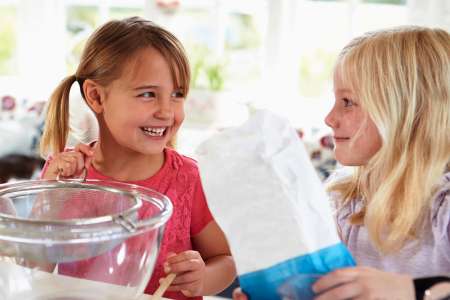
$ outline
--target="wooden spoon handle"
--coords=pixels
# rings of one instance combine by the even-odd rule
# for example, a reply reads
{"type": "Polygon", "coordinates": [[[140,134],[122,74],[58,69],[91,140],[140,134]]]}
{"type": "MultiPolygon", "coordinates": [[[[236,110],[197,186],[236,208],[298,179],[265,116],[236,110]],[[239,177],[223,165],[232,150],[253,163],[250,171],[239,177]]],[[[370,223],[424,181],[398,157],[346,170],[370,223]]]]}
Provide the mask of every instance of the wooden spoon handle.
{"type": "Polygon", "coordinates": [[[171,284],[175,278],[177,274],[171,273],[165,277],[160,284],[160,285],[153,295],[152,298],[152,300],[158,300],[162,299],[162,296],[166,290],[171,284]]]}

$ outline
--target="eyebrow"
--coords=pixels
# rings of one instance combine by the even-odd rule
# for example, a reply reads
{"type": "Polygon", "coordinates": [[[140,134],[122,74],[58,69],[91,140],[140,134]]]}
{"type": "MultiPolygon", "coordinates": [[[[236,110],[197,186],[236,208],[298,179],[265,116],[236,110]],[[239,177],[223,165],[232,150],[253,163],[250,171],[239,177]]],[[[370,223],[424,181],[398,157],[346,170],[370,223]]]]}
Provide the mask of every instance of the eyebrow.
{"type": "Polygon", "coordinates": [[[352,93],[353,92],[349,89],[337,89],[336,92],[348,93],[352,93]]]}
{"type": "MultiPolygon", "coordinates": [[[[135,88],[132,89],[137,91],[139,90],[152,89],[157,89],[160,87],[156,85],[145,85],[143,86],[139,86],[135,88]]],[[[183,87],[179,87],[174,89],[176,91],[185,89],[183,87]]]]}
{"type": "Polygon", "coordinates": [[[154,89],[159,87],[155,85],[145,85],[143,86],[139,86],[134,88],[134,90],[138,90],[149,89],[154,89]]]}

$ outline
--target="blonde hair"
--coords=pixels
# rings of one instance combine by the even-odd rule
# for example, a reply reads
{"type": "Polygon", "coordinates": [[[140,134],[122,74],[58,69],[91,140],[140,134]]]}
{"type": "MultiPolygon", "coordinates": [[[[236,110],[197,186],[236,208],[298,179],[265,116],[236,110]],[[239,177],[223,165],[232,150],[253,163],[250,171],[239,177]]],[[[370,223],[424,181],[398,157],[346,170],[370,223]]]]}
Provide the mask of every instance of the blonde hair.
{"type": "Polygon", "coordinates": [[[90,79],[104,86],[119,78],[125,64],[141,49],[151,47],[160,52],[169,64],[171,73],[177,88],[181,88],[184,94],[187,95],[190,81],[190,72],[188,60],[183,47],[177,38],[171,33],[149,21],[138,17],[133,17],[121,20],[116,20],[108,22],[96,30],[87,41],[79,65],[75,74],[64,79],[55,90],[51,96],[47,112],[44,131],[41,141],[41,154],[45,155],[49,152],[60,152],[64,150],[69,132],[69,92],[72,85],[76,80],[80,85],[81,92],[84,99],[83,84],[86,79],[90,79]]]}
{"type": "Polygon", "coordinates": [[[397,251],[408,241],[416,239],[424,225],[429,214],[432,197],[444,172],[448,170],[450,154],[450,34],[443,30],[418,27],[403,27],[393,29],[369,33],[350,42],[340,54],[337,67],[341,73],[344,81],[354,91],[362,106],[376,125],[382,139],[382,146],[366,165],[356,167],[353,176],[335,183],[329,187],[329,191],[338,193],[343,205],[360,198],[363,202],[363,209],[349,218],[352,224],[364,224],[368,231],[370,239],[381,252],[388,253],[397,251]]]}

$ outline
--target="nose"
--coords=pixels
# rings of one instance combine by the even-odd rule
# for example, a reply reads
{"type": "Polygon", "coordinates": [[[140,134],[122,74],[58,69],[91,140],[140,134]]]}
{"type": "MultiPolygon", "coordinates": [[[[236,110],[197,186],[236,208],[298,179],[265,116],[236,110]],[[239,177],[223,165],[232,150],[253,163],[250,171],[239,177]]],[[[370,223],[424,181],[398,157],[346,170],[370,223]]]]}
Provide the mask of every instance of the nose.
{"type": "Polygon", "coordinates": [[[162,98],[157,100],[158,105],[157,109],[155,112],[155,117],[161,119],[170,119],[173,115],[173,110],[169,98],[162,98]]]}
{"type": "Polygon", "coordinates": [[[338,119],[336,116],[335,108],[333,107],[332,109],[327,115],[324,120],[326,125],[333,129],[338,127],[338,119]]]}

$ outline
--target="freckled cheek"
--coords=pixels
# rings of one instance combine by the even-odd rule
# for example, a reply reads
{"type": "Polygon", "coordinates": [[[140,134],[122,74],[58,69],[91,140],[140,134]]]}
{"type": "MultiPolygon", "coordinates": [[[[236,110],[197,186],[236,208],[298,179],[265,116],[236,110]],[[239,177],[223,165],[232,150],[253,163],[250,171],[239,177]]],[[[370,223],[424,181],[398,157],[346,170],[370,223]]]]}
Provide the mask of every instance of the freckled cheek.
{"type": "Polygon", "coordinates": [[[382,145],[382,142],[380,137],[378,135],[375,139],[375,136],[372,141],[372,147],[371,151],[373,155],[374,154],[379,151],[382,145]]]}
{"type": "Polygon", "coordinates": [[[371,136],[366,134],[364,137],[364,135],[360,137],[353,147],[353,152],[355,153],[359,153],[359,155],[358,156],[366,162],[371,158],[377,153],[381,146],[379,140],[375,138],[377,137],[371,136]]]}
{"type": "Polygon", "coordinates": [[[370,123],[367,134],[368,143],[370,143],[371,149],[372,152],[375,153],[381,148],[382,143],[382,139],[376,126],[372,123],[370,123]]]}

